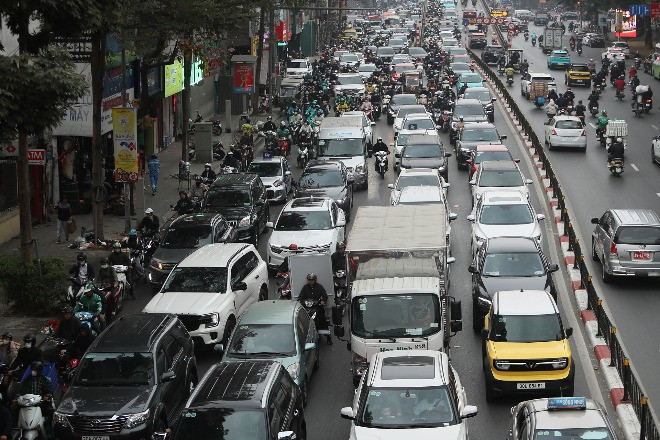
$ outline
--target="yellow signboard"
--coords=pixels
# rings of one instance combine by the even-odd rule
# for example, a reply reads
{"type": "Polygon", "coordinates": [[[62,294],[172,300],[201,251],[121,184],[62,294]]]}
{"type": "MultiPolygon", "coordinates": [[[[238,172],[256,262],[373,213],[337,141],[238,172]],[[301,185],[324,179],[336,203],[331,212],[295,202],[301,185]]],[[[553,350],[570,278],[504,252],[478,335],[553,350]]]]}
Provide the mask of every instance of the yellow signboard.
{"type": "Polygon", "coordinates": [[[114,155],[114,174],[115,182],[135,182],[138,178],[138,156],[137,133],[137,124],[136,109],[132,108],[112,108],[113,137],[114,155]]]}
{"type": "Polygon", "coordinates": [[[491,13],[491,17],[507,17],[508,15],[508,11],[506,10],[492,10],[491,13]]]}
{"type": "Polygon", "coordinates": [[[251,39],[251,55],[253,56],[257,56],[258,46],[258,36],[253,36],[251,39]]]}

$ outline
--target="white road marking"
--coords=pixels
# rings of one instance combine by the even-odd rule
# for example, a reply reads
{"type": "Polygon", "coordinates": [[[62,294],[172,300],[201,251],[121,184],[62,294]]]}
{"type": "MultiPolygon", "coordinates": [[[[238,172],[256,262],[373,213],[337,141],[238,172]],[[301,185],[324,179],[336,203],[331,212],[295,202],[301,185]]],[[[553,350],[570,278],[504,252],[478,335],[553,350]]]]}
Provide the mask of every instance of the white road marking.
{"type": "Polygon", "coordinates": [[[589,125],[593,128],[595,129],[597,127],[592,123],[590,121],[589,125]]]}
{"type": "Polygon", "coordinates": [[[659,130],[658,127],[652,124],[651,125],[655,130],[659,130]]]}
{"type": "Polygon", "coordinates": [[[636,171],[639,171],[638,167],[634,164],[631,163],[631,167],[636,171]]]}
{"type": "Polygon", "coordinates": [[[660,197],[660,193],[656,193],[657,196],[660,197]]]}

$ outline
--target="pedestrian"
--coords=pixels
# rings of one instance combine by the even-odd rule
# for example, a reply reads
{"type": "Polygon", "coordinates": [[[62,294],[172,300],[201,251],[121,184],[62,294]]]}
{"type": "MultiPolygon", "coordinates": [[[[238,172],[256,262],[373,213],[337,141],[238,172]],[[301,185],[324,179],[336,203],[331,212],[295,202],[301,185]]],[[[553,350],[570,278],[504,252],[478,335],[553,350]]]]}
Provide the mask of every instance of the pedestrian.
{"type": "Polygon", "coordinates": [[[61,236],[63,230],[64,232],[66,242],[69,240],[69,233],[68,224],[71,219],[72,215],[71,211],[71,207],[67,200],[68,199],[64,196],[59,200],[61,201],[52,207],[57,210],[57,242],[61,244],[61,236]]]}
{"type": "Polygon", "coordinates": [[[152,154],[152,155],[148,162],[149,171],[150,175],[150,179],[152,190],[152,196],[154,196],[157,192],[158,179],[160,170],[160,162],[156,154],[152,154]]]}

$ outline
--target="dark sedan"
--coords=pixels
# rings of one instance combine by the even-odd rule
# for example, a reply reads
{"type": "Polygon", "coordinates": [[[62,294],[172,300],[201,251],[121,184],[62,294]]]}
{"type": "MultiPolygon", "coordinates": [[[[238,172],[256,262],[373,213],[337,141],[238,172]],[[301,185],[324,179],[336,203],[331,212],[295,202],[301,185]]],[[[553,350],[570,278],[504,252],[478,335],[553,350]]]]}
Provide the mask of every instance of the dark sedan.
{"type": "Polygon", "coordinates": [[[500,237],[486,240],[484,244],[478,249],[473,262],[468,269],[472,274],[473,322],[473,328],[476,333],[482,330],[484,318],[491,306],[492,295],[497,291],[518,290],[547,290],[557,300],[557,294],[551,274],[559,269],[557,264],[549,264],[538,242],[532,238],[510,237],[500,237]]]}
{"type": "Polygon", "coordinates": [[[441,141],[435,136],[422,134],[410,136],[401,152],[399,163],[400,169],[436,169],[446,182],[448,181],[448,175],[447,158],[451,156],[451,153],[445,151],[441,141]]]}
{"type": "Polygon", "coordinates": [[[340,161],[331,161],[312,161],[308,163],[301,176],[296,186],[295,193],[295,197],[327,197],[335,200],[338,206],[344,211],[347,223],[350,219],[351,209],[353,205],[353,182],[349,178],[348,172],[346,166],[340,161]]]}

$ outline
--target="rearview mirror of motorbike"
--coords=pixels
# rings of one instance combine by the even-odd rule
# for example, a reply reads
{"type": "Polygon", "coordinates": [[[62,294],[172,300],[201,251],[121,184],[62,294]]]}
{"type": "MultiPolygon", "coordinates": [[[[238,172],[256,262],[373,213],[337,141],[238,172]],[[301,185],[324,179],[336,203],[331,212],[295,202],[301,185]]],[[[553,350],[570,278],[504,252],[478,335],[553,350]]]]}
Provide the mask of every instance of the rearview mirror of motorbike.
{"type": "Polygon", "coordinates": [[[164,383],[172,381],[176,378],[176,374],[172,371],[167,371],[161,375],[161,383],[164,383]]]}
{"type": "Polygon", "coordinates": [[[592,218],[591,221],[592,224],[597,224],[599,223],[599,219],[597,218],[592,218]]]}

